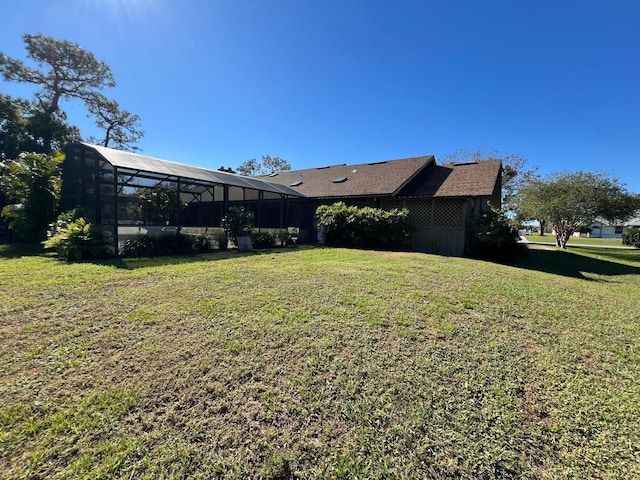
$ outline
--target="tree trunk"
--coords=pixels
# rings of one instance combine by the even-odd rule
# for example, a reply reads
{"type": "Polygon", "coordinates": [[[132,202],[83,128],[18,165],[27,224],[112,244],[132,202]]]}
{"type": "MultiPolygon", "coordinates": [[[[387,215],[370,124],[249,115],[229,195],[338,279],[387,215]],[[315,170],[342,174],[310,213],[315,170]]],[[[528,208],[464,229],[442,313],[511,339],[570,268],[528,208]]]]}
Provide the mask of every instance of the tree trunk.
{"type": "Polygon", "coordinates": [[[52,150],[53,136],[53,128],[52,126],[53,116],[58,109],[58,105],[60,97],[60,93],[56,92],[53,97],[50,104],[42,109],[48,126],[44,129],[43,140],[43,146],[45,154],[50,154],[52,150]]]}
{"type": "Polygon", "coordinates": [[[564,231],[556,231],[556,246],[563,249],[566,249],[566,245],[570,236],[570,232],[564,231]]]}
{"type": "Polygon", "coordinates": [[[103,143],[104,148],[105,147],[108,147],[108,144],[110,139],[111,127],[108,127],[106,130],[105,135],[105,139],[103,143]]]}

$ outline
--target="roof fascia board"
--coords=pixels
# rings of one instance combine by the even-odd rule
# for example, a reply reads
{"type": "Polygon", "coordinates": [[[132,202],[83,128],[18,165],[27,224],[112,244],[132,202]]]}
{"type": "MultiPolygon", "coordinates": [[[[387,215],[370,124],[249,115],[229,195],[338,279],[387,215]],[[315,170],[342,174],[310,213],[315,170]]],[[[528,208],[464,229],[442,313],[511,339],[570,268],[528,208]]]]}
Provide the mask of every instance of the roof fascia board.
{"type": "Polygon", "coordinates": [[[312,199],[354,199],[377,198],[391,198],[393,194],[385,193],[372,193],[370,194],[346,195],[342,194],[342,195],[324,196],[320,196],[306,197],[312,199]]]}

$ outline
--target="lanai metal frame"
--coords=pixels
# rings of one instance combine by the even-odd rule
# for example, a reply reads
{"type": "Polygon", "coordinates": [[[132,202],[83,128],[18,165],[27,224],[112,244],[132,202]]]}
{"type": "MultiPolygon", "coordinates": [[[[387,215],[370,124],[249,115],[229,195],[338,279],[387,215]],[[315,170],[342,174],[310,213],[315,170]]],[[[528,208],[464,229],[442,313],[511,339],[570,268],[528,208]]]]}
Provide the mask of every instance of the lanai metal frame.
{"type": "Polygon", "coordinates": [[[176,208],[174,218],[164,219],[165,224],[179,231],[186,226],[211,226],[235,204],[246,206],[257,213],[258,226],[280,228],[287,227],[288,207],[304,204],[305,197],[289,187],[263,179],[238,175],[227,172],[198,167],[84,143],[72,143],[64,148],[62,207],[65,211],[79,206],[84,207],[92,221],[99,225],[112,226],[115,250],[117,254],[120,227],[135,225],[154,225],[154,223],[139,219],[133,220],[127,207],[135,204],[142,189],[152,189],[164,186],[175,190],[181,208],[176,208]],[[274,207],[279,208],[279,219],[274,214],[274,207]],[[192,209],[194,218],[185,218],[192,209]]]}

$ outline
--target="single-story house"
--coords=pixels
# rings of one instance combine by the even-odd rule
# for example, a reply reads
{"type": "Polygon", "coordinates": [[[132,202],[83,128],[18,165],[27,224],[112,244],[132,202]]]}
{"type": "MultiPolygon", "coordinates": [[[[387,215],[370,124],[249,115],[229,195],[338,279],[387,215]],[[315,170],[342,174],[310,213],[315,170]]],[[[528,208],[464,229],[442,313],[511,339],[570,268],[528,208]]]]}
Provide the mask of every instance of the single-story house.
{"type": "Polygon", "coordinates": [[[415,230],[411,242],[411,250],[462,256],[469,241],[467,219],[489,208],[489,204],[499,208],[501,199],[501,161],[495,160],[437,166],[434,156],[424,156],[351,165],[344,164],[281,172],[264,178],[288,186],[308,199],[308,214],[310,219],[319,205],[342,201],[350,205],[375,207],[389,210],[395,208],[407,208],[415,230]]]}
{"type": "Polygon", "coordinates": [[[115,248],[133,234],[166,231],[182,231],[193,233],[219,227],[221,219],[231,206],[241,206],[254,212],[256,227],[262,229],[296,228],[301,242],[314,242],[316,238],[313,221],[316,206],[340,201],[357,206],[373,206],[386,209],[407,207],[415,230],[411,243],[412,250],[450,255],[463,255],[471,240],[466,220],[489,209],[489,204],[500,208],[501,188],[501,161],[495,160],[445,165],[437,165],[433,155],[351,165],[343,164],[283,172],[263,177],[247,177],[225,171],[208,169],[84,143],[74,143],[64,147],[65,158],[62,168],[63,186],[61,204],[63,211],[83,206],[92,222],[112,228],[115,248]]]}
{"type": "Polygon", "coordinates": [[[619,238],[631,228],[640,228],[640,212],[637,212],[637,215],[630,219],[624,222],[620,222],[613,224],[612,223],[602,219],[598,219],[591,224],[591,233],[585,235],[592,238],[619,238]]]}

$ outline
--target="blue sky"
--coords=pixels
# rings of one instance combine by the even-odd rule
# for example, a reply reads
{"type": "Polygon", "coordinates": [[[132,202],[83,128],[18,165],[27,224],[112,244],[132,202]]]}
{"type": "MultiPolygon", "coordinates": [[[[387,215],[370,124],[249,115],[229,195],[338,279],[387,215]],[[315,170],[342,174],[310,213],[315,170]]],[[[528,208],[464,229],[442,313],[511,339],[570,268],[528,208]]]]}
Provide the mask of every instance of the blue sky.
{"type": "MultiPolygon", "coordinates": [[[[460,148],[482,148],[524,156],[543,173],[578,170],[603,171],[622,180],[631,191],[640,193],[640,2],[636,0],[436,1],[396,0],[4,0],[0,52],[25,59],[24,33],[40,33],[80,44],[110,66],[119,85],[105,93],[126,109],[140,115],[146,135],[139,144],[143,154],[206,167],[237,166],[245,160],[267,154],[287,159],[295,169],[341,163],[358,163],[428,154],[442,156],[460,148]]],[[[97,134],[81,103],[62,105],[85,136],[97,134]]],[[[17,96],[32,96],[33,88],[0,82],[0,92],[17,96]]]]}

